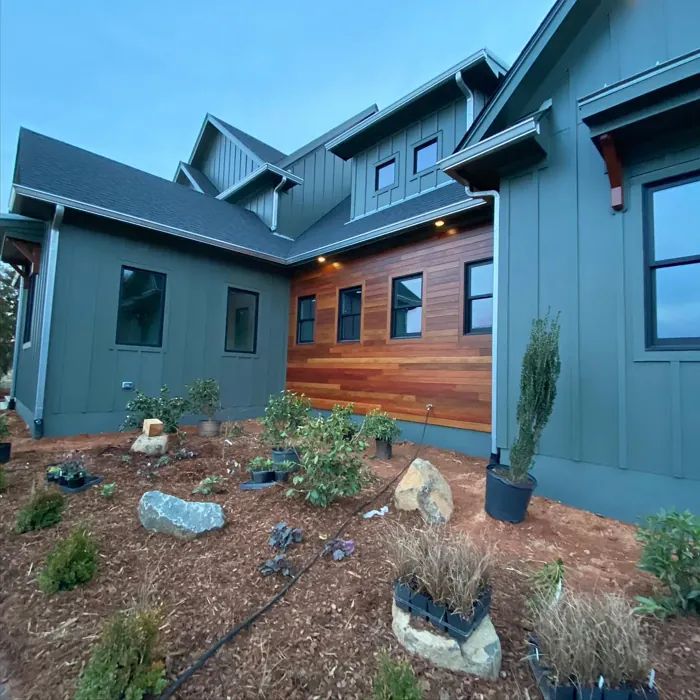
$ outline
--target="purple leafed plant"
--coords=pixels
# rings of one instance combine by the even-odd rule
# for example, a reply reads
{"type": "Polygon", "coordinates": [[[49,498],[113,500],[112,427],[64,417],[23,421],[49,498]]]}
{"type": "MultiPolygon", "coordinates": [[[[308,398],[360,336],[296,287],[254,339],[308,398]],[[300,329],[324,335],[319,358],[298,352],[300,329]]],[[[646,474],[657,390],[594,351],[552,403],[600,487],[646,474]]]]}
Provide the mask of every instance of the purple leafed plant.
{"type": "Polygon", "coordinates": [[[301,528],[292,528],[287,526],[286,522],[281,522],[274,526],[268,541],[270,546],[283,552],[292,544],[300,543],[303,537],[301,528]]]}
{"type": "Polygon", "coordinates": [[[260,573],[264,576],[268,576],[277,573],[282,573],[283,576],[290,577],[294,577],[294,571],[292,566],[283,554],[279,554],[271,559],[265,561],[259,568],[260,573]]]}
{"type": "Polygon", "coordinates": [[[326,556],[331,553],[333,560],[340,561],[352,555],[355,549],[355,544],[353,540],[345,540],[338,538],[336,538],[325,544],[323,554],[326,556]]]}

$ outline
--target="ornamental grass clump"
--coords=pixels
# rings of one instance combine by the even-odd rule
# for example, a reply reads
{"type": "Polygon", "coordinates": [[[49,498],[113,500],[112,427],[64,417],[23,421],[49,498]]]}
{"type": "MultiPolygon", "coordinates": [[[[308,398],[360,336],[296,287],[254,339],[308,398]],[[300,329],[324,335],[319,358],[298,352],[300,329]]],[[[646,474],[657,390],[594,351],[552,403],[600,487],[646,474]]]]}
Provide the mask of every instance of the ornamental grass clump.
{"type": "Polygon", "coordinates": [[[42,489],[34,493],[31,499],[18,513],[16,527],[18,534],[50,527],[61,521],[65,500],[63,495],[58,491],[42,489]]]}
{"type": "Polygon", "coordinates": [[[387,652],[382,652],[379,657],[379,662],[377,671],[373,681],[373,700],[422,700],[423,695],[412,667],[409,662],[393,660],[387,652]]]}
{"type": "Polygon", "coordinates": [[[310,409],[310,401],[303,395],[286,390],[270,396],[262,421],[263,429],[263,440],[273,449],[290,449],[294,447],[297,441],[300,427],[306,422],[310,409]]]}
{"type": "Polygon", "coordinates": [[[158,695],[166,686],[164,666],[157,652],[157,644],[162,617],[159,610],[146,609],[118,613],[105,624],[100,640],[94,648],[88,662],[79,679],[75,700],[113,700],[120,698],[127,700],[140,700],[147,694],[158,695]]]}
{"type": "Polygon", "coordinates": [[[44,568],[39,575],[39,586],[43,592],[50,595],[60,591],[69,590],[88,582],[93,578],[97,568],[97,547],[92,537],[85,528],[79,528],[66,538],[58,542],[49,554],[44,568]]]}
{"type": "Polygon", "coordinates": [[[598,595],[580,594],[567,591],[550,605],[541,607],[533,625],[540,654],[540,663],[549,669],[550,679],[557,684],[571,684],[582,687],[595,685],[603,677],[605,687],[615,688],[624,683],[639,685],[645,681],[650,671],[650,665],[647,647],[642,632],[640,618],[635,614],[632,606],[622,597],[610,594],[598,595]]]}
{"type": "Polygon", "coordinates": [[[511,467],[506,476],[514,483],[521,483],[527,481],[539,440],[552,412],[556,394],[556,386],[561,367],[559,352],[559,340],[560,330],[558,316],[551,320],[548,314],[544,319],[538,318],[533,321],[530,338],[523,360],[521,373],[520,394],[516,413],[518,427],[517,436],[512,446],[510,456],[511,467]]]}

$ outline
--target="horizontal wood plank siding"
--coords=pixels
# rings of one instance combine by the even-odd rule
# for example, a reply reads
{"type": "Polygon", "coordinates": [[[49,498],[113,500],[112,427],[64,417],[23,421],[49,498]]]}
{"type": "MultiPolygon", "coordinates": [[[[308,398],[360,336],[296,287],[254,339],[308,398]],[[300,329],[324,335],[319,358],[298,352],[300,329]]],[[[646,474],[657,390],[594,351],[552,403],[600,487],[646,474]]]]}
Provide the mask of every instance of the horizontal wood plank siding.
{"type": "Polygon", "coordinates": [[[378,406],[402,420],[422,421],[427,403],[433,404],[431,422],[440,425],[489,432],[490,428],[491,370],[491,335],[463,335],[464,268],[466,263],[492,257],[492,231],[490,225],[466,230],[446,232],[362,257],[328,263],[301,271],[292,279],[287,378],[288,389],[308,394],[315,408],[327,409],[338,403],[353,401],[359,414],[378,406]],[[413,274],[423,273],[423,337],[402,340],[390,338],[390,303],[392,278],[413,274]],[[339,289],[359,285],[363,288],[360,342],[337,342],[337,311],[339,289]],[[297,298],[316,294],[316,321],[314,343],[298,345],[296,341],[297,298]]]}

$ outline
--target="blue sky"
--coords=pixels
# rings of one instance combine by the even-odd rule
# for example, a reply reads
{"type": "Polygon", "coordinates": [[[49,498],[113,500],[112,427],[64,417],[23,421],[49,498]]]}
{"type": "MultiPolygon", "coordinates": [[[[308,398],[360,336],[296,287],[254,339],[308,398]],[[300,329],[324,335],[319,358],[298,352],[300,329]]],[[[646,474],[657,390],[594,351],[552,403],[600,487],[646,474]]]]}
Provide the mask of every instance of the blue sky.
{"type": "Polygon", "coordinates": [[[0,0],[0,211],[7,209],[18,130],[23,126],[170,179],[179,160],[187,160],[207,110],[288,153],[374,102],[381,108],[484,46],[511,64],[554,0],[381,0],[269,2],[242,0],[212,0],[205,2],[171,0],[0,0]]]}

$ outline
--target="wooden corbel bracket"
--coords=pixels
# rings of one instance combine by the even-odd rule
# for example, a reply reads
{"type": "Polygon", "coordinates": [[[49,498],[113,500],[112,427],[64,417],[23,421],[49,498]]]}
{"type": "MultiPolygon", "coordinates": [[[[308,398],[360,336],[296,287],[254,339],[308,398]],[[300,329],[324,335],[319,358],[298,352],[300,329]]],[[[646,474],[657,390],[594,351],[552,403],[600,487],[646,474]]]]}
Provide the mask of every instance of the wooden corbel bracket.
{"type": "Polygon", "coordinates": [[[624,207],[623,175],[623,167],[616,146],[613,136],[609,132],[598,137],[598,147],[605,163],[610,184],[611,196],[611,206],[616,211],[622,211],[624,207]]]}

